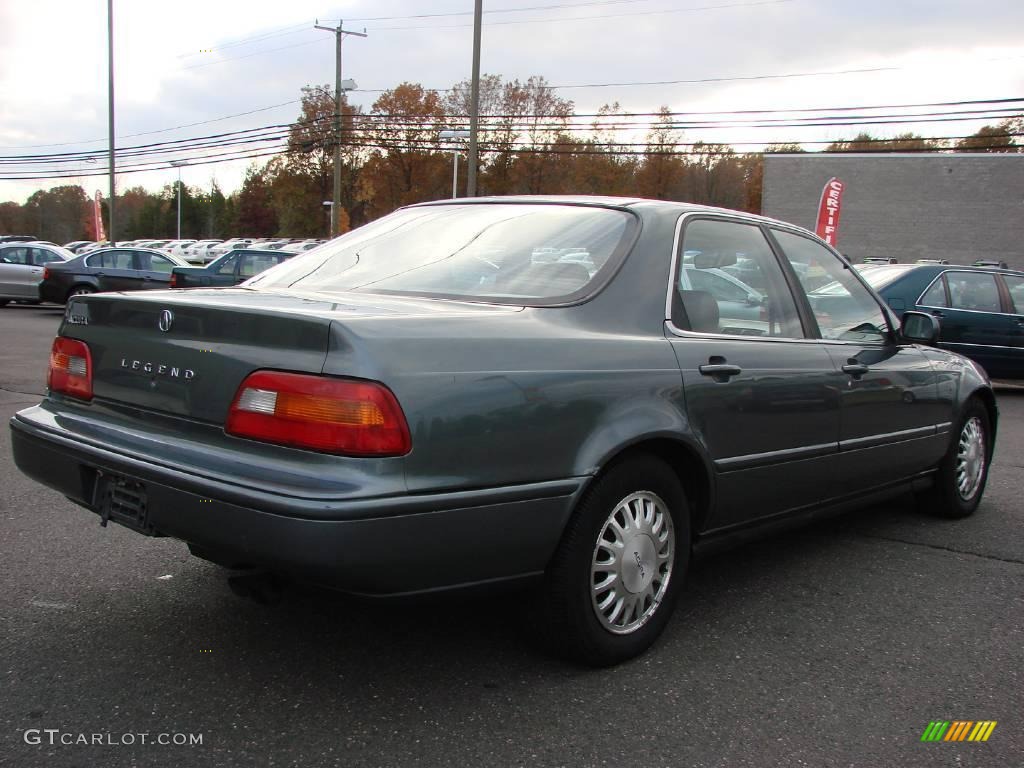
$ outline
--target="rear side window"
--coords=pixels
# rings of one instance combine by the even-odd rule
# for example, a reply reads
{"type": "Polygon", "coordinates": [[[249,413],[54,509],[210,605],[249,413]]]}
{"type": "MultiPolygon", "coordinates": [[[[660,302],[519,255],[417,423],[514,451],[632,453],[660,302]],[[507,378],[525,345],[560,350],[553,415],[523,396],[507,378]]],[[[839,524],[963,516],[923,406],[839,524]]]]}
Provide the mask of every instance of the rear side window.
{"type": "Polygon", "coordinates": [[[239,277],[248,278],[258,274],[277,264],[278,260],[274,255],[249,253],[251,254],[244,254],[239,269],[239,277]]]}
{"type": "Polygon", "coordinates": [[[116,251],[107,251],[91,256],[87,259],[87,266],[94,268],[115,269],[119,269],[128,270],[133,269],[133,252],[129,250],[120,250],[116,251]]]}
{"type": "Polygon", "coordinates": [[[37,248],[33,250],[33,262],[37,265],[44,265],[53,262],[59,262],[63,260],[60,256],[50,251],[43,249],[37,248]]]}
{"type": "Polygon", "coordinates": [[[252,286],[291,287],[324,291],[347,291],[466,298],[501,303],[540,305],[584,297],[601,278],[612,270],[632,240],[638,222],[634,216],[624,211],[590,206],[497,203],[489,204],[434,205],[400,210],[286,262],[254,279],[252,286]]]}
{"type": "Polygon", "coordinates": [[[684,232],[682,262],[675,282],[684,317],[673,318],[681,327],[695,332],[762,337],[800,338],[804,335],[795,304],[777,260],[762,232],[756,225],[712,219],[698,219],[688,223],[684,232]]]}
{"type": "Polygon", "coordinates": [[[858,280],[853,271],[824,246],[810,238],[779,230],[772,230],[798,278],[805,290],[823,339],[858,342],[885,342],[888,337],[888,324],[881,308],[868,289],[858,280]]]}
{"type": "Polygon", "coordinates": [[[947,307],[948,304],[946,296],[945,281],[943,277],[939,276],[922,296],[919,303],[923,306],[934,307],[947,307]]]}
{"type": "Polygon", "coordinates": [[[950,303],[951,308],[965,310],[996,313],[1001,312],[1001,306],[998,288],[994,275],[982,273],[960,272],[946,272],[946,279],[949,287],[950,303]]]}
{"type": "Polygon", "coordinates": [[[1008,289],[1013,305],[1013,311],[1018,314],[1024,314],[1024,277],[1008,275],[1004,275],[1003,278],[1008,289]]]}
{"type": "Polygon", "coordinates": [[[219,263],[216,270],[216,274],[221,275],[235,275],[236,267],[239,257],[237,253],[223,258],[219,263]]]}

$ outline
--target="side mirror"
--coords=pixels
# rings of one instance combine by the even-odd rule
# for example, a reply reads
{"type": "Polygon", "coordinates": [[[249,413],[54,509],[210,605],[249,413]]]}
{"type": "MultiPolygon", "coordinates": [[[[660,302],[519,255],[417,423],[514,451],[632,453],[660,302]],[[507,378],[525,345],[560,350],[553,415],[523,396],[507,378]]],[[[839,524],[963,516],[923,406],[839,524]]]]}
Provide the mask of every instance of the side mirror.
{"type": "Polygon", "coordinates": [[[913,311],[908,311],[903,314],[900,330],[900,334],[903,340],[926,345],[933,345],[939,337],[940,329],[939,319],[928,313],[913,311]]]}

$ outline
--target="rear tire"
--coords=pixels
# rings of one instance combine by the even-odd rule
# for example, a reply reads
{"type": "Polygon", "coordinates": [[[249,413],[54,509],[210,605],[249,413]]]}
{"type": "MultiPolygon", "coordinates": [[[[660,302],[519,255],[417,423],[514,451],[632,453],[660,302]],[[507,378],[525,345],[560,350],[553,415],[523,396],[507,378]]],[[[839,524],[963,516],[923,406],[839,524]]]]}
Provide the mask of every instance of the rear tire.
{"type": "Polygon", "coordinates": [[[81,285],[75,286],[67,293],[66,301],[70,300],[72,297],[92,294],[96,292],[95,289],[88,286],[81,285]]]}
{"type": "Polygon", "coordinates": [[[992,441],[989,414],[983,403],[976,398],[972,398],[966,405],[954,429],[949,450],[940,463],[933,487],[919,497],[928,514],[949,519],[963,518],[974,514],[984,493],[992,452],[992,441]]]}
{"type": "Polygon", "coordinates": [[[545,575],[542,606],[549,643],[563,657],[597,667],[615,665],[644,652],[658,637],[668,623],[689,564],[691,543],[688,505],[678,478],[668,465],[651,455],[636,455],[612,466],[594,482],[581,499],[545,575]]]}

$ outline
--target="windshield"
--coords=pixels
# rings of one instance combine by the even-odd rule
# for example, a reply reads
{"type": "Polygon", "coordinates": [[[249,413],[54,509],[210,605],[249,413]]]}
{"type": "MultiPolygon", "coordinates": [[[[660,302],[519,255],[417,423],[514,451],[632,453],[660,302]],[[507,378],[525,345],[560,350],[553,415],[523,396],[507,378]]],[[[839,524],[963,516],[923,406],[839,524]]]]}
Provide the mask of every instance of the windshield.
{"type": "Polygon", "coordinates": [[[635,227],[635,217],[623,211],[590,206],[497,203],[491,204],[432,205],[401,210],[294,258],[247,282],[246,286],[405,294],[463,298],[512,303],[543,303],[583,293],[624,248],[635,227]]]}

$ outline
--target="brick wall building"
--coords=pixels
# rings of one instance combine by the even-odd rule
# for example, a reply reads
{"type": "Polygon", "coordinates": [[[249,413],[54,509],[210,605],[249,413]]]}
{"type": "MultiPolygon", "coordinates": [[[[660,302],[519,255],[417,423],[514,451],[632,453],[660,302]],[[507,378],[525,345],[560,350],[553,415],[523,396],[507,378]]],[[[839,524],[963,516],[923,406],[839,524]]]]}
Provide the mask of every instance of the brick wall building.
{"type": "Polygon", "coordinates": [[[868,256],[896,256],[902,263],[922,258],[948,258],[952,263],[968,264],[977,259],[1000,259],[1017,269],[1024,269],[1024,153],[878,154],[825,155],[821,154],[765,154],[762,210],[765,215],[813,229],[822,187],[834,175],[845,183],[837,248],[856,261],[868,256]]]}

